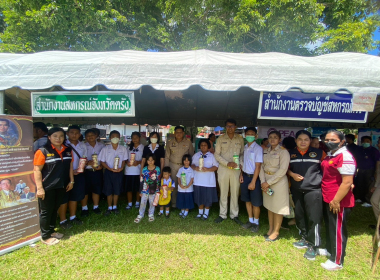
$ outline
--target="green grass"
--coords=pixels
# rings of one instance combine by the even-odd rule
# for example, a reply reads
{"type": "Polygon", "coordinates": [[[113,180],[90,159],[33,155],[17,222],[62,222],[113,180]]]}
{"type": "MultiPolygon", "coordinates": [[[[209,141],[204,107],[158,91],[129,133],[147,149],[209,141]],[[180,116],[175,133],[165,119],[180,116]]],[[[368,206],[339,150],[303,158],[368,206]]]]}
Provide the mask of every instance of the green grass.
{"type": "MultiPolygon", "coordinates": [[[[349,237],[344,269],[336,272],[325,271],[319,264],[327,259],[319,256],[315,261],[309,261],[303,258],[304,251],[293,248],[292,243],[298,239],[298,232],[294,226],[288,231],[282,230],[280,240],[273,243],[266,243],[262,235],[267,232],[267,212],[262,210],[259,234],[255,235],[239,226],[229,219],[220,224],[216,224],[212,221],[218,216],[217,204],[212,210],[208,221],[199,221],[194,219],[195,211],[191,212],[187,219],[183,219],[178,216],[178,210],[174,211],[169,219],[161,217],[150,223],[146,216],[139,225],[132,222],[137,215],[137,209],[126,211],[122,203],[119,209],[123,209],[120,215],[107,217],[94,215],[84,219],[84,224],[65,231],[60,230],[66,236],[58,245],[49,247],[39,242],[33,247],[27,246],[0,257],[0,279],[210,279],[376,279],[380,274],[380,266],[374,276],[370,273],[372,250],[371,243],[373,231],[369,229],[368,225],[375,222],[371,208],[356,207],[349,218],[349,237]]],[[[247,219],[245,207],[240,205],[241,219],[245,223],[247,219]]],[[[105,208],[104,200],[101,206],[105,208]]]]}

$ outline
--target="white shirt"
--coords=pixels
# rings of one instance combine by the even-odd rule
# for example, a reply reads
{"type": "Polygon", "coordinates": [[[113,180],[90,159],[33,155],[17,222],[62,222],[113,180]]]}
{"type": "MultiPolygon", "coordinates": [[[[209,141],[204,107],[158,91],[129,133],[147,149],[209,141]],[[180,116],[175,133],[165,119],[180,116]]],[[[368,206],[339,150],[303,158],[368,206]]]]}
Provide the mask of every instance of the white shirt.
{"type": "MultiPolygon", "coordinates": [[[[178,172],[176,176],[177,178],[181,178],[181,174],[184,173],[186,174],[186,183],[188,186],[192,178],[194,178],[194,170],[190,167],[186,169],[185,167],[181,167],[178,172]]],[[[183,189],[178,184],[178,192],[189,193],[195,191],[193,190],[193,186],[192,184],[189,188],[183,189]]]]}
{"type": "Polygon", "coordinates": [[[255,163],[263,163],[263,148],[255,142],[253,142],[249,147],[247,143],[244,148],[243,165],[243,172],[247,173],[248,174],[254,174],[256,167],[255,163]]]}
{"type": "Polygon", "coordinates": [[[153,151],[152,144],[149,144],[148,146],[151,152],[153,153],[158,149],[159,145],[158,143],[157,143],[154,150],[153,151]]]}
{"type": "Polygon", "coordinates": [[[171,184],[172,189],[173,188],[175,187],[175,183],[169,176],[169,179],[167,180],[163,178],[162,177],[163,185],[165,185],[169,187],[171,181],[172,186],[171,184]]]}
{"type": "MultiPolygon", "coordinates": [[[[85,143],[87,150],[87,158],[88,160],[92,160],[92,155],[96,153],[99,157],[99,155],[101,151],[105,146],[103,143],[99,142],[96,141],[95,146],[93,147],[87,142],[85,143]]],[[[90,166],[86,166],[86,169],[92,169],[92,167],[90,166]]]]}
{"type": "Polygon", "coordinates": [[[80,156],[79,158],[77,154],[73,149],[73,151],[72,153],[74,158],[73,163],[73,170],[74,170],[78,169],[79,161],[80,157],[84,156],[83,155],[87,156],[87,150],[86,145],[82,142],[78,141],[77,145],[75,145],[68,140],[67,141],[68,146],[70,146],[78,152],[80,156]]]}
{"type": "MultiPolygon", "coordinates": [[[[131,157],[131,153],[135,153],[135,161],[141,161],[144,148],[144,147],[141,143],[137,148],[133,148],[131,151],[129,147],[127,147],[128,156],[129,160],[131,157]]],[[[126,166],[124,174],[127,175],[140,175],[141,171],[141,164],[137,165],[139,166],[126,166]]]]}
{"type": "Polygon", "coordinates": [[[106,145],[101,151],[98,157],[98,161],[105,162],[109,168],[113,168],[114,166],[114,160],[117,155],[120,158],[118,168],[121,168],[122,164],[122,162],[127,160],[128,158],[128,154],[127,150],[124,146],[118,145],[117,149],[115,151],[112,146],[113,145],[106,145]]]}
{"type": "MultiPolygon", "coordinates": [[[[193,171],[195,172],[194,179],[194,185],[198,186],[207,187],[216,187],[216,183],[215,174],[216,173],[207,171],[208,172],[193,171]]],[[[214,166],[219,167],[219,163],[216,160],[213,154],[209,152],[208,152],[203,156],[204,158],[204,167],[209,168],[213,167],[214,166]]],[[[202,156],[202,152],[198,152],[192,157],[192,162],[195,166],[199,167],[199,160],[202,156]]]]}

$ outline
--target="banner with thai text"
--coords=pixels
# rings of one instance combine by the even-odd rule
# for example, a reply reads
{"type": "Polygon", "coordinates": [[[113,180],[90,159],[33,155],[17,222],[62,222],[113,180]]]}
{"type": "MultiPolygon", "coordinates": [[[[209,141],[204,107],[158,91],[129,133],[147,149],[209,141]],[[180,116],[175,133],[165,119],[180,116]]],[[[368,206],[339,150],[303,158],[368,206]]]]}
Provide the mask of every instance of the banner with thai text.
{"type": "Polygon", "coordinates": [[[38,206],[36,195],[36,187],[33,174],[33,160],[34,156],[33,145],[33,130],[32,117],[28,116],[13,116],[5,115],[0,117],[0,255],[37,241],[40,239],[40,232],[38,206]]]}
{"type": "Polygon", "coordinates": [[[275,93],[265,92],[261,92],[258,119],[295,120],[318,121],[340,122],[361,123],[365,123],[367,119],[367,112],[357,111],[352,110],[352,94],[314,94],[309,94],[296,91],[291,92],[275,93]]]}

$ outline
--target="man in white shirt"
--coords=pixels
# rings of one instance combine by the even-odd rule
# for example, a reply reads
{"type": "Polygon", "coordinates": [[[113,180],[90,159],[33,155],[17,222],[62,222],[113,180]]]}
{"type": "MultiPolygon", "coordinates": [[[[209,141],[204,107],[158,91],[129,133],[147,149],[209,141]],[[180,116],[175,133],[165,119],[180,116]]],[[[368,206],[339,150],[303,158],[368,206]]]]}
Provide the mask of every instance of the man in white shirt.
{"type": "Polygon", "coordinates": [[[45,145],[48,139],[47,137],[48,131],[48,129],[46,125],[42,122],[37,122],[33,123],[33,136],[35,140],[34,144],[33,145],[34,152],[45,145]]]}

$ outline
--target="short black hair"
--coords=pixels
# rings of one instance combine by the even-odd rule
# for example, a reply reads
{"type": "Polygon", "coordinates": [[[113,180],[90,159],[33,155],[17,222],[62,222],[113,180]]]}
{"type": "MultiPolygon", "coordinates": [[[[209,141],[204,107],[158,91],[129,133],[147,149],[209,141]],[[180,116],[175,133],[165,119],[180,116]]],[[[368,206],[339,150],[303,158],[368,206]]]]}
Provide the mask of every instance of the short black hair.
{"type": "Polygon", "coordinates": [[[288,136],[289,137],[285,137],[282,142],[283,147],[284,147],[288,150],[296,148],[296,142],[294,137],[288,136]]]}
{"type": "Polygon", "coordinates": [[[131,137],[131,141],[129,145],[129,150],[132,151],[134,147],[134,144],[132,140],[132,137],[135,135],[139,137],[141,140],[141,134],[139,132],[135,131],[133,133],[132,131],[131,137]]]}
{"type": "Polygon", "coordinates": [[[208,147],[208,149],[211,149],[211,144],[208,139],[201,139],[198,143],[198,149],[200,149],[201,143],[207,143],[208,147]]]}
{"type": "Polygon", "coordinates": [[[299,130],[296,134],[296,138],[295,136],[296,140],[300,135],[307,135],[310,140],[311,140],[312,137],[310,132],[306,130],[299,130]]]}
{"type": "Polygon", "coordinates": [[[75,129],[79,131],[80,132],[81,132],[80,127],[77,125],[71,125],[70,127],[69,125],[67,132],[69,132],[71,130],[75,129]]]}
{"type": "Polygon", "coordinates": [[[176,126],[174,130],[174,133],[177,129],[181,129],[184,133],[185,131],[183,126],[182,126],[176,126]]]}
{"type": "Polygon", "coordinates": [[[92,128],[92,129],[95,133],[96,135],[100,136],[100,130],[97,128],[92,128]]]}
{"type": "Polygon", "coordinates": [[[149,136],[149,143],[151,143],[150,138],[155,135],[156,135],[158,140],[157,139],[157,144],[161,143],[160,142],[160,136],[158,132],[151,132],[149,136]]]}
{"type": "Polygon", "coordinates": [[[210,141],[211,137],[216,136],[214,133],[210,133],[208,137],[208,138],[210,141]]]}
{"type": "MultiPolygon", "coordinates": [[[[326,132],[324,136],[326,136],[328,134],[332,133],[338,136],[338,137],[341,141],[345,139],[344,136],[344,134],[340,131],[333,129],[331,131],[330,129],[327,133],[326,132]]],[[[320,136],[321,139],[323,134],[320,136]]]]}
{"type": "Polygon", "coordinates": [[[171,168],[169,166],[165,166],[164,168],[163,166],[162,173],[168,172],[167,173],[171,174],[171,168]]]}
{"type": "Polygon", "coordinates": [[[256,133],[257,135],[257,129],[254,127],[248,127],[245,129],[245,133],[249,132],[247,131],[252,131],[256,133]]]}
{"type": "Polygon", "coordinates": [[[96,135],[96,132],[92,129],[87,129],[84,134],[86,136],[88,135],[86,134],[92,133],[96,135]]]}
{"type": "Polygon", "coordinates": [[[366,139],[370,140],[372,143],[372,140],[370,136],[362,136],[361,138],[361,142],[362,142],[366,139]]]}
{"type": "Polygon", "coordinates": [[[355,135],[351,134],[347,134],[346,136],[345,134],[345,138],[350,139],[353,141],[355,140],[355,135]]]}
{"type": "Polygon", "coordinates": [[[156,156],[152,153],[151,153],[147,155],[146,159],[145,166],[148,166],[148,162],[149,158],[152,158],[155,163],[156,161],[156,156]]]}
{"type": "Polygon", "coordinates": [[[192,163],[192,158],[190,154],[186,154],[184,155],[183,155],[182,159],[182,163],[184,166],[184,161],[187,159],[190,163],[190,167],[192,163]]]}
{"type": "Polygon", "coordinates": [[[36,122],[32,124],[34,125],[33,126],[34,128],[38,128],[40,129],[44,132],[47,133],[48,131],[48,129],[45,123],[41,122],[36,122]]]}
{"type": "Polygon", "coordinates": [[[236,120],[231,118],[230,118],[225,121],[225,125],[226,127],[227,123],[233,123],[236,127],[237,123],[236,120]]]}
{"type": "MultiPolygon", "coordinates": [[[[66,139],[66,133],[63,128],[59,127],[52,127],[48,132],[48,137],[55,133],[58,132],[62,132],[64,137],[64,139],[65,139],[66,139]]],[[[43,146],[46,148],[51,148],[51,142],[48,138],[46,144],[43,146]]],[[[63,140],[63,145],[66,145],[66,140],[63,140]]]]}
{"type": "MultiPolygon", "coordinates": [[[[7,119],[0,119],[0,121],[6,122],[7,126],[9,126],[9,120],[7,119]]],[[[0,180],[0,182],[1,182],[1,181],[0,180]]]]}
{"type": "Polygon", "coordinates": [[[320,139],[323,140],[326,136],[328,132],[329,134],[329,131],[333,132],[334,131],[338,131],[333,129],[331,130],[330,130],[326,133],[324,133],[320,135],[320,139]]]}
{"type": "Polygon", "coordinates": [[[268,137],[272,134],[274,134],[278,136],[279,138],[280,139],[281,139],[281,135],[280,132],[279,132],[275,130],[271,131],[268,135],[268,137]]]}
{"type": "Polygon", "coordinates": [[[263,138],[262,143],[267,140],[269,139],[267,138],[263,138]]]}
{"type": "Polygon", "coordinates": [[[9,184],[13,185],[12,184],[12,181],[8,178],[3,178],[5,179],[1,179],[0,182],[1,183],[3,181],[8,180],[9,184]]]}
{"type": "Polygon", "coordinates": [[[113,134],[117,134],[119,137],[120,139],[120,132],[116,130],[114,130],[110,132],[109,137],[110,139],[113,134]]]}

